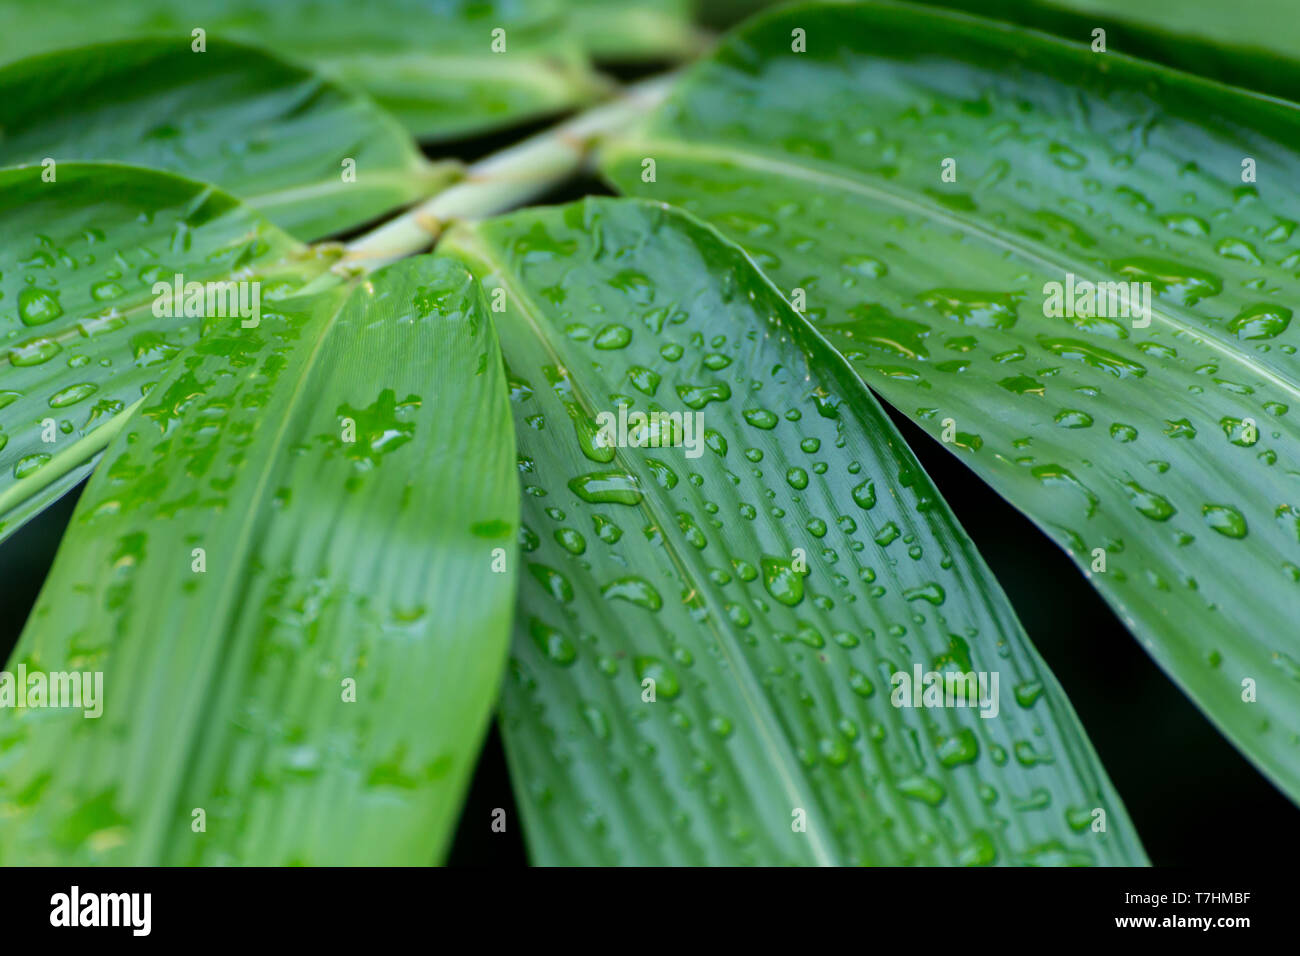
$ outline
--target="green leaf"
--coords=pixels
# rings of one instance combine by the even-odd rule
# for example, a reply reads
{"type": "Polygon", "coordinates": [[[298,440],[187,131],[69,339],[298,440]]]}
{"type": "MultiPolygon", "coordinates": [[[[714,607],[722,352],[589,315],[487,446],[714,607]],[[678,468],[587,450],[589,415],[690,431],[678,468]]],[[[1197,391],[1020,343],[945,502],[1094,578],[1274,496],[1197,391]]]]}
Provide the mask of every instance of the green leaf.
{"type": "Polygon", "coordinates": [[[167,174],[112,164],[68,162],[47,171],[43,166],[0,170],[0,541],[78,482],[121,424],[120,417],[161,375],[166,362],[201,335],[205,319],[192,314],[157,315],[154,307],[165,297],[154,293],[155,283],[243,280],[266,304],[325,271],[332,254],[311,251],[218,189],[167,174]]]}
{"type": "Polygon", "coordinates": [[[1132,826],[1057,683],[1029,643],[1002,591],[889,421],[858,377],[787,305],[737,248],[677,211],[635,201],[591,200],[558,209],[525,212],[452,231],[439,249],[464,258],[507,309],[497,319],[513,396],[524,504],[520,595],[502,713],[507,752],[533,861],[543,864],[1145,862],[1132,826]],[[997,717],[963,708],[924,710],[891,706],[891,675],[921,670],[997,674],[997,717]],[[619,411],[679,414],[676,447],[615,447],[599,415],[619,411]],[[1107,832],[1089,830],[1092,808],[1106,810],[1107,832]]]}
{"type": "Polygon", "coordinates": [[[113,160],[170,171],[224,188],[289,232],[309,240],[357,226],[430,193],[451,175],[425,162],[404,130],[364,96],[258,50],[229,42],[215,43],[201,56],[172,40],[147,39],[86,47],[25,59],[0,70],[0,128],[6,130],[0,157],[8,165],[71,160],[113,160]]]}
{"type": "Polygon", "coordinates": [[[417,256],[374,274],[348,297],[345,287],[285,301],[254,330],[231,321],[180,356],[113,444],[87,489],[8,670],[102,672],[102,716],[89,719],[76,709],[0,709],[0,862],[7,864],[425,864],[444,853],[493,703],[507,647],[515,577],[493,571],[515,563],[519,502],[512,462],[513,435],[500,356],[481,291],[462,266],[417,256]]]}
{"type": "Polygon", "coordinates": [[[805,293],[807,314],[871,385],[948,447],[1067,550],[1152,655],[1234,742],[1293,799],[1300,795],[1300,532],[1299,325],[1290,322],[1296,302],[1300,109],[1136,61],[954,14],[870,4],[781,10],[737,34],[691,76],[636,139],[620,143],[607,158],[609,173],[622,188],[683,205],[739,241],[792,300],[805,293]],[[1111,317],[1083,317],[1053,301],[1070,276],[1090,282],[1150,282],[1149,326],[1103,301],[1111,317]],[[806,30],[807,53],[791,52],[793,30],[806,30]],[[645,157],[656,159],[657,182],[641,180],[645,157]],[[1258,168],[1258,182],[1243,182],[1247,158],[1258,168]]]}
{"type": "Polygon", "coordinates": [[[963,10],[1054,33],[1079,43],[1094,44],[1094,29],[1105,30],[1106,52],[1141,56],[1229,83],[1294,99],[1300,98],[1300,29],[1293,0],[1251,0],[1247,3],[1226,3],[1221,0],[1090,0],[919,0],[923,2],[963,10]]]}
{"type": "Polygon", "coordinates": [[[692,3],[688,0],[625,0],[613,4],[606,0],[569,0],[570,21],[583,46],[593,57],[604,60],[641,60],[683,56],[694,52],[703,42],[692,26],[692,3]]]}
{"type": "Polygon", "coordinates": [[[695,0],[701,22],[713,28],[722,29],[728,28],[766,8],[781,2],[783,0],[695,0]]]}
{"type": "Polygon", "coordinates": [[[0,0],[0,59],[14,59],[34,53],[130,37],[153,36],[169,38],[183,52],[194,49],[193,30],[203,29],[208,53],[220,47],[223,36],[261,45],[291,59],[318,67],[369,92],[418,137],[432,139],[454,138],[560,111],[598,95],[604,87],[585,64],[576,40],[567,29],[563,4],[556,0],[368,0],[363,8],[347,0],[101,0],[90,6],[82,0],[45,0],[36,6],[26,0],[0,0]],[[493,30],[505,30],[505,53],[493,53],[493,30]]]}

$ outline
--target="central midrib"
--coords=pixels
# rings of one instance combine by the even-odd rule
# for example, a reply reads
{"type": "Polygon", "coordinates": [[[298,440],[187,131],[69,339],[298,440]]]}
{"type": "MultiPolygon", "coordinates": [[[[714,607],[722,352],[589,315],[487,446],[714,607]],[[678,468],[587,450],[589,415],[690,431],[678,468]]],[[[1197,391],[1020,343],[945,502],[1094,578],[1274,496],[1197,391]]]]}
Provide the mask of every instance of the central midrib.
{"type": "MultiPolygon", "coordinates": [[[[282,189],[252,194],[244,194],[240,197],[249,205],[259,210],[278,207],[317,197],[345,194],[354,188],[354,184],[345,182],[340,178],[332,177],[282,189]]],[[[420,178],[430,167],[415,165],[394,167],[380,173],[367,173],[361,183],[364,187],[375,188],[404,187],[410,185],[418,185],[420,178]]]]}
{"type": "MultiPolygon", "coordinates": [[[[321,330],[299,372],[269,445],[263,449],[262,466],[250,498],[251,506],[244,510],[230,560],[225,564],[230,570],[225,576],[213,607],[219,609],[218,613],[209,616],[207,624],[198,627],[203,636],[199,647],[223,645],[230,632],[229,620],[239,612],[233,598],[236,585],[249,574],[249,563],[244,558],[261,514],[259,503],[264,499],[271,476],[281,462],[280,450],[294,419],[293,410],[297,407],[308,379],[338,318],[346,308],[354,289],[345,293],[340,289],[340,299],[327,320],[323,320],[321,330]]],[[[187,783],[196,757],[194,727],[203,726],[214,695],[210,673],[190,720],[185,724],[186,740],[190,742],[185,754],[186,773],[177,777],[170,799],[158,804],[174,811],[187,783]]],[[[154,841],[164,841],[176,814],[170,811],[152,836],[154,841]]],[[[153,843],[146,845],[146,859],[158,858],[159,848],[153,843]]]]}
{"type": "MultiPolygon", "coordinates": [[[[716,623],[723,617],[717,596],[705,585],[709,580],[706,569],[693,567],[676,545],[671,535],[665,534],[663,538],[666,553],[683,579],[692,582],[700,594],[707,595],[712,612],[706,618],[707,624],[727,659],[730,671],[738,676],[736,682],[760,732],[760,736],[781,778],[783,786],[794,807],[816,805],[816,799],[809,788],[806,792],[796,781],[805,778],[796,759],[777,742],[783,737],[776,715],[759,688],[753,686],[754,676],[747,662],[734,646],[736,637],[716,623]]],[[[543,330],[540,310],[530,296],[511,280],[509,268],[492,254],[487,242],[476,233],[472,241],[465,241],[468,227],[456,235],[464,242],[468,254],[483,261],[509,291],[519,313],[524,317],[535,337],[558,368],[567,370],[567,365],[543,330]]],[[[825,844],[817,827],[809,828],[814,858],[818,865],[836,866],[835,856],[825,844]]],[[[667,528],[674,526],[651,508],[651,495],[643,495],[638,506],[658,527],[667,528]]],[[[576,380],[571,380],[575,396],[589,414],[594,415],[594,407],[576,380]]],[[[630,467],[630,463],[616,449],[616,459],[630,467]]],[[[454,245],[454,241],[442,245],[443,250],[454,245]]]]}

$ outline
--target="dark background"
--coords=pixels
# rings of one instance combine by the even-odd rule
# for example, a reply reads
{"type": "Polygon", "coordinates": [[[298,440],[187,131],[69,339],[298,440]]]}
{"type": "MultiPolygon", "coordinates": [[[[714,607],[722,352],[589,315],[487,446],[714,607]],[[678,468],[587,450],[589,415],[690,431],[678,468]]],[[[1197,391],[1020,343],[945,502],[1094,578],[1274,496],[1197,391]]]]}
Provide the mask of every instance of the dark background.
{"type": "MultiPolygon", "coordinates": [[[[891,408],[891,417],[964,526],[1007,593],[1031,639],[1065,689],[1130,814],[1154,865],[1250,867],[1259,862],[1296,859],[1300,844],[1297,809],[1239,755],[1155,665],[1065,554],[943,447],[891,408]]],[[[488,737],[466,804],[449,862],[453,865],[486,866],[521,865],[527,861],[499,734],[494,726],[488,737]],[[510,827],[504,835],[490,831],[491,813],[505,807],[510,827]]],[[[7,659],[29,615],[81,490],[80,486],[0,545],[0,659],[7,659]]],[[[533,129],[516,129],[467,142],[443,144],[431,156],[452,156],[470,160],[516,142],[533,129]]],[[[590,194],[611,194],[599,180],[583,178],[544,198],[543,203],[567,202],[590,194]]],[[[659,64],[632,71],[613,71],[624,80],[660,70],[659,64]]]]}

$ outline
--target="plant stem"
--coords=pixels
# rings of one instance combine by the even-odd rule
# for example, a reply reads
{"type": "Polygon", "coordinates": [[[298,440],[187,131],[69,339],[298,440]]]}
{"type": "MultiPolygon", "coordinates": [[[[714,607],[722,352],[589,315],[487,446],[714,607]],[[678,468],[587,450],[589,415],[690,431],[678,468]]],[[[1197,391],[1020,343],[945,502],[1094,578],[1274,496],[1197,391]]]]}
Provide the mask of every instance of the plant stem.
{"type": "Polygon", "coordinates": [[[406,256],[430,248],[451,220],[479,218],[503,212],[532,200],[582,170],[591,157],[593,146],[605,135],[627,127],[665,98],[677,74],[666,74],[627,87],[616,100],[590,109],[555,127],[470,165],[463,179],[405,213],[349,243],[345,257],[335,269],[360,269],[368,272],[406,256]]]}

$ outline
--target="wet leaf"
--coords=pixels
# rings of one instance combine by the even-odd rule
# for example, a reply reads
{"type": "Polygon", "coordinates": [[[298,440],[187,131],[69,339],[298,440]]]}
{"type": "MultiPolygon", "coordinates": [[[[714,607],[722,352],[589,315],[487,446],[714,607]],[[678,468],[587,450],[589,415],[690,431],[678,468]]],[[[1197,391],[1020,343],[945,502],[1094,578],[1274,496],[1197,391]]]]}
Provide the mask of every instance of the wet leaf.
{"type": "Polygon", "coordinates": [[[0,709],[0,862],[7,864],[425,864],[444,854],[494,699],[508,642],[519,505],[511,464],[513,439],[500,356],[480,290],[460,266],[419,256],[384,269],[347,295],[346,287],[284,301],[253,330],[230,321],[179,356],[112,445],[85,492],[8,670],[102,672],[102,715],[88,719],[77,709],[0,709]]]}
{"type": "Polygon", "coordinates": [[[563,110],[598,94],[602,87],[587,67],[560,0],[370,0],[362,7],[346,0],[105,0],[89,5],[82,0],[47,0],[37,5],[20,0],[1,0],[0,5],[0,59],[15,59],[39,52],[131,37],[156,36],[172,39],[180,50],[193,51],[197,43],[192,31],[200,29],[209,52],[225,37],[263,46],[289,59],[312,65],[366,90],[417,136],[434,140],[458,137],[563,110]]]}
{"type": "Polygon", "coordinates": [[[1216,0],[1077,0],[920,0],[1058,34],[1064,38],[1092,47],[1100,39],[1093,31],[1105,30],[1106,52],[1143,57],[1235,85],[1296,99],[1300,98],[1300,31],[1296,26],[1294,3],[1289,0],[1251,0],[1247,3],[1231,4],[1216,0]]]}
{"type": "Polygon", "coordinates": [[[1157,661],[1246,754],[1293,799],[1300,797],[1300,527],[1299,326],[1291,320],[1297,301],[1300,109],[1130,59],[945,12],[861,3],[780,10],[738,33],[695,72],[638,135],[617,145],[607,158],[610,175],[624,189],[683,205],[737,240],[873,387],[949,448],[1066,549],[1157,661]],[[642,180],[645,158],[656,159],[655,182],[642,180]],[[806,53],[792,50],[796,30],[805,32],[806,53]],[[1099,296],[1093,283],[1126,283],[1099,296]]]}
{"type": "Polygon", "coordinates": [[[703,42],[692,26],[693,3],[689,0],[623,0],[614,4],[606,0],[568,0],[566,6],[572,27],[577,33],[584,49],[597,59],[622,61],[646,59],[660,59],[685,55],[695,51],[703,42]]]}
{"type": "Polygon", "coordinates": [[[46,160],[111,160],[170,171],[223,188],[292,234],[310,240],[358,226],[435,190],[451,174],[424,161],[405,130],[363,95],[254,48],[226,41],[213,42],[202,56],[169,39],[148,39],[96,45],[24,59],[0,69],[0,159],[5,165],[38,164],[46,160]]]}
{"type": "Polygon", "coordinates": [[[112,164],[67,162],[48,171],[42,166],[0,170],[0,540],[84,478],[93,460],[120,426],[123,416],[162,375],[168,362],[203,333],[208,282],[235,282],[233,299],[222,293],[219,301],[236,309],[241,290],[246,304],[269,303],[325,271],[330,254],[314,253],[223,192],[173,175],[112,164]],[[177,275],[183,284],[204,283],[198,310],[155,288],[174,288],[177,275]]]}
{"type": "Polygon", "coordinates": [[[506,310],[497,315],[514,405],[523,506],[521,586],[502,719],[511,773],[533,859],[539,863],[1141,863],[1145,858],[1126,815],[1058,685],[1029,643],[1004,595],[921,468],[859,378],[789,307],[737,248],[678,212],[638,201],[592,200],[456,228],[439,248],[468,262],[506,310]],[[893,707],[893,676],[929,672],[985,674],[986,707],[893,707]],[[1092,810],[1105,810],[1106,833],[1091,830],[1092,810]],[[626,428],[600,416],[626,412],[626,428]]]}

